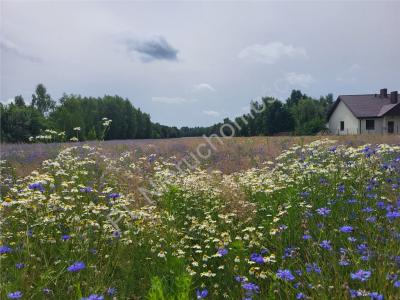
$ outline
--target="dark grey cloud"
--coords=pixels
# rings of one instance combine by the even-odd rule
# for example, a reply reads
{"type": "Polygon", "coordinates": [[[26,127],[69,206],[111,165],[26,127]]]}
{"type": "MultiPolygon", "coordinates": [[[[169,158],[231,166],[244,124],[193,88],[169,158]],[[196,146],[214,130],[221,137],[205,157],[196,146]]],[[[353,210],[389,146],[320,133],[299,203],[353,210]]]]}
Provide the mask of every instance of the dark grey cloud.
{"type": "Polygon", "coordinates": [[[11,53],[25,60],[27,60],[33,62],[41,62],[42,60],[38,57],[34,56],[27,52],[21,47],[12,41],[3,37],[0,37],[0,49],[5,52],[11,53]]]}
{"type": "Polygon", "coordinates": [[[149,62],[157,60],[162,60],[177,61],[178,50],[171,46],[164,37],[160,36],[156,36],[148,39],[140,39],[128,38],[123,41],[125,45],[128,52],[131,53],[137,54],[141,61],[145,62],[149,62]]]}

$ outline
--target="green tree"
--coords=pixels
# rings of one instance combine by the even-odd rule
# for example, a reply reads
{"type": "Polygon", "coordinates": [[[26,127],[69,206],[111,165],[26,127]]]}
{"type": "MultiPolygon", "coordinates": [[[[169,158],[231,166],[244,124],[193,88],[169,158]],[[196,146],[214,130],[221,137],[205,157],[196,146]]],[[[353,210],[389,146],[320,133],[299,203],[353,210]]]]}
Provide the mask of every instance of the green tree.
{"type": "Polygon", "coordinates": [[[25,107],[25,102],[23,97],[21,96],[23,95],[17,95],[19,96],[15,96],[14,101],[15,105],[19,107],[25,107]]]}
{"type": "Polygon", "coordinates": [[[35,94],[32,95],[32,100],[31,105],[36,108],[44,115],[52,111],[55,107],[55,101],[52,100],[51,97],[47,92],[47,90],[43,84],[38,84],[35,91],[35,94]]]}

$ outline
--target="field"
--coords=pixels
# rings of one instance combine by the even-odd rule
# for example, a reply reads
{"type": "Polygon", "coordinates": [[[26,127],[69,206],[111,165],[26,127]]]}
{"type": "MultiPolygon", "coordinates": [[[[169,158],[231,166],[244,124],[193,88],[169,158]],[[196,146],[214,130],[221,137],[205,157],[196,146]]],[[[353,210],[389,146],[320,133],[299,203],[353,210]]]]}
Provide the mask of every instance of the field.
{"type": "Polygon", "coordinates": [[[236,138],[228,140],[194,138],[186,139],[97,142],[86,143],[2,145],[1,178],[0,299],[286,299],[400,299],[400,136],[349,136],[345,137],[274,137],[236,138]]]}

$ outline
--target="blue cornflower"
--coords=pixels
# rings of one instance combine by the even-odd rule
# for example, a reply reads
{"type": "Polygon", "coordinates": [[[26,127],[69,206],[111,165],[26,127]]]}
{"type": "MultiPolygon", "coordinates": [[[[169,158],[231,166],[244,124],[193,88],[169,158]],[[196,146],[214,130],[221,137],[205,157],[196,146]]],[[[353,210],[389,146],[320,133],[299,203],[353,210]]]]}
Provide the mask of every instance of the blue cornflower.
{"type": "Polygon", "coordinates": [[[371,275],[371,271],[367,271],[361,269],[354,273],[352,273],[350,274],[352,279],[355,280],[359,280],[363,282],[368,280],[369,279],[371,275]]]}
{"type": "Polygon", "coordinates": [[[307,234],[303,235],[302,239],[303,237],[303,240],[309,240],[313,237],[310,236],[312,235],[307,234]]]}
{"type": "Polygon", "coordinates": [[[293,283],[293,287],[296,289],[297,289],[302,285],[300,284],[302,283],[298,282],[294,284],[293,283]]]}
{"type": "Polygon", "coordinates": [[[367,295],[371,298],[369,299],[378,300],[383,300],[384,298],[385,297],[377,292],[372,292],[367,295]]]}
{"type": "Polygon", "coordinates": [[[392,219],[399,218],[400,216],[400,212],[398,211],[389,211],[391,212],[387,212],[386,216],[388,219],[392,219]]]}
{"type": "Polygon", "coordinates": [[[21,291],[17,291],[9,293],[8,293],[7,297],[10,299],[18,299],[22,298],[23,294],[21,291]]]}
{"type": "Polygon", "coordinates": [[[354,237],[349,237],[347,238],[349,242],[355,242],[358,240],[354,237]]]}
{"type": "Polygon", "coordinates": [[[305,295],[304,294],[300,292],[300,294],[299,292],[296,296],[296,299],[305,299],[305,295]]]}
{"type": "Polygon", "coordinates": [[[384,209],[385,207],[385,203],[382,201],[378,201],[376,204],[377,207],[381,209],[384,209]]]}
{"type": "Polygon", "coordinates": [[[64,241],[66,241],[70,239],[72,237],[69,235],[62,235],[61,239],[64,241]]]}
{"type": "Polygon", "coordinates": [[[199,291],[201,290],[196,290],[197,299],[202,299],[206,297],[207,297],[208,293],[208,290],[206,289],[202,289],[204,290],[199,291]]]}
{"type": "Polygon", "coordinates": [[[85,193],[89,193],[93,191],[94,190],[90,187],[83,187],[85,188],[80,188],[80,192],[85,193]]]}
{"type": "Polygon", "coordinates": [[[109,198],[114,199],[121,197],[120,196],[120,194],[118,193],[112,193],[108,195],[109,198]]]}
{"type": "Polygon", "coordinates": [[[395,286],[393,287],[400,288],[400,280],[396,281],[395,281],[393,285],[395,286]]]}
{"type": "Polygon", "coordinates": [[[307,273],[310,273],[314,271],[315,272],[319,274],[321,273],[321,270],[316,263],[312,263],[314,264],[306,264],[306,269],[307,273]]]}
{"type": "Polygon", "coordinates": [[[77,261],[66,269],[70,272],[77,272],[85,268],[85,263],[83,262],[77,261]]]}
{"type": "Polygon", "coordinates": [[[52,292],[53,291],[48,288],[43,288],[42,291],[44,294],[48,295],[52,293],[52,292]]]}
{"type": "Polygon", "coordinates": [[[41,192],[43,192],[45,190],[43,186],[40,182],[35,183],[31,184],[27,187],[32,190],[37,190],[41,192]]]}
{"type": "Polygon", "coordinates": [[[82,300],[104,300],[104,296],[95,294],[91,294],[93,295],[89,295],[89,297],[83,298],[80,299],[82,300]]]}
{"type": "Polygon", "coordinates": [[[5,254],[10,253],[12,252],[12,248],[8,247],[10,246],[5,245],[4,246],[0,246],[0,254],[5,254]]]}
{"type": "Polygon", "coordinates": [[[309,192],[305,191],[303,192],[301,192],[300,195],[302,197],[307,197],[311,194],[309,192]]]}
{"type": "Polygon", "coordinates": [[[217,254],[222,257],[223,256],[227,255],[228,253],[228,249],[224,248],[220,248],[219,250],[218,248],[217,254]]]}
{"type": "Polygon", "coordinates": [[[363,293],[357,290],[350,289],[349,291],[350,293],[350,297],[353,298],[359,297],[363,296],[363,293]]]}
{"type": "Polygon", "coordinates": [[[344,233],[351,233],[353,231],[353,227],[348,225],[347,225],[340,227],[340,231],[344,233]]]}
{"type": "Polygon", "coordinates": [[[293,281],[295,278],[291,272],[290,270],[284,269],[286,270],[279,269],[276,274],[278,278],[282,279],[286,281],[293,281]]]}
{"type": "Polygon", "coordinates": [[[288,247],[284,249],[284,256],[283,254],[282,259],[291,258],[295,256],[296,252],[296,248],[294,247],[288,247]]]}
{"type": "Polygon", "coordinates": [[[121,233],[118,231],[114,231],[112,234],[113,237],[118,239],[119,238],[121,237],[121,233]]]}
{"type": "Polygon", "coordinates": [[[324,216],[330,215],[329,214],[331,210],[329,208],[323,207],[321,208],[316,209],[316,211],[319,215],[324,216]]]}
{"type": "Polygon", "coordinates": [[[377,218],[375,216],[371,216],[367,218],[366,217],[366,221],[370,223],[375,223],[377,218]]]}
{"type": "Polygon", "coordinates": [[[358,202],[358,200],[356,199],[351,199],[347,200],[347,203],[350,204],[354,204],[358,202]]]}
{"type": "Polygon", "coordinates": [[[332,247],[330,243],[332,243],[328,240],[324,240],[319,244],[323,249],[328,250],[330,251],[331,249],[332,251],[332,247]]]}
{"type": "Polygon", "coordinates": [[[259,264],[263,264],[264,262],[264,257],[261,255],[257,253],[252,253],[250,257],[250,260],[254,262],[259,264]]]}
{"type": "Polygon", "coordinates": [[[25,266],[25,264],[23,263],[18,263],[14,266],[18,269],[23,269],[25,266]]]}
{"type": "Polygon", "coordinates": [[[388,273],[386,277],[387,280],[395,280],[399,277],[398,276],[397,274],[392,274],[388,273]]]}
{"type": "Polygon", "coordinates": [[[238,276],[240,275],[234,277],[236,278],[234,279],[238,282],[242,282],[241,283],[248,281],[247,280],[244,276],[238,276]]]}
{"type": "Polygon", "coordinates": [[[108,288],[106,293],[107,293],[108,296],[112,296],[116,294],[117,293],[117,289],[115,288],[109,287],[111,288],[108,288]]]}
{"type": "Polygon", "coordinates": [[[281,224],[283,225],[279,225],[279,229],[282,230],[282,231],[287,229],[289,227],[287,225],[281,224]]]}
{"type": "Polygon", "coordinates": [[[243,283],[241,287],[247,291],[254,292],[258,293],[259,292],[259,288],[258,285],[257,285],[253,283],[243,283]]]}
{"type": "Polygon", "coordinates": [[[341,259],[339,262],[339,265],[342,266],[349,266],[350,264],[350,262],[349,261],[345,259],[341,259]]]}
{"type": "Polygon", "coordinates": [[[367,208],[363,208],[362,211],[368,213],[372,212],[375,210],[370,207],[365,207],[367,208]]]}
{"type": "Polygon", "coordinates": [[[366,243],[362,243],[357,246],[357,252],[361,255],[366,256],[364,255],[368,255],[369,251],[368,245],[366,243]]]}

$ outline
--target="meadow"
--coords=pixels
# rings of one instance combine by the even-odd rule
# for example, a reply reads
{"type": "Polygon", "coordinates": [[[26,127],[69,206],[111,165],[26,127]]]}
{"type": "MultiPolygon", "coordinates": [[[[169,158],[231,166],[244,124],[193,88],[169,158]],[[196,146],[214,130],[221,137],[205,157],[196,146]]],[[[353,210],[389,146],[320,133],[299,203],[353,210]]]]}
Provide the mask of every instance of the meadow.
{"type": "Polygon", "coordinates": [[[0,299],[245,299],[400,299],[400,145],[399,136],[350,136],[346,137],[276,137],[234,138],[220,143],[214,140],[216,146],[207,158],[197,159],[192,158],[202,138],[167,140],[95,142],[86,143],[2,145],[1,176],[0,299]]]}

